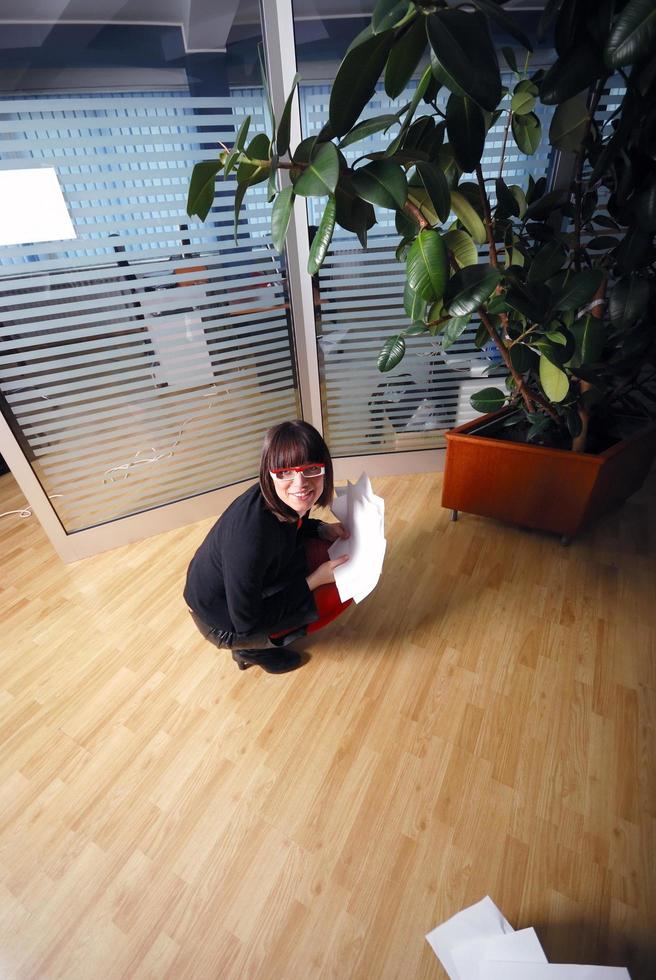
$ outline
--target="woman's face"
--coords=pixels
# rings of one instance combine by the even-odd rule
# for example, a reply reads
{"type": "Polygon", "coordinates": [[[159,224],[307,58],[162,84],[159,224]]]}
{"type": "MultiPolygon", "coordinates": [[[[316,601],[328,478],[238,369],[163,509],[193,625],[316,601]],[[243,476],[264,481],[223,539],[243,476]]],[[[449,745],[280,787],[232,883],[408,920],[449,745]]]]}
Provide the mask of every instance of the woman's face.
{"type": "Polygon", "coordinates": [[[301,472],[296,471],[292,479],[281,480],[273,477],[273,484],[277,495],[284,503],[295,511],[299,516],[303,516],[316,502],[323,493],[324,485],[324,476],[314,477],[307,477],[301,472]]]}

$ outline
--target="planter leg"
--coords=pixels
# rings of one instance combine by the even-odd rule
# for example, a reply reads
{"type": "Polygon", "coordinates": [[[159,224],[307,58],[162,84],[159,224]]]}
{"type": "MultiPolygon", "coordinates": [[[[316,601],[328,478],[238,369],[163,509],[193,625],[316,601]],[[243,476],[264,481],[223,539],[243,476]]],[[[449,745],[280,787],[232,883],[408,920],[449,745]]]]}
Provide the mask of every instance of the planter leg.
{"type": "Polygon", "coordinates": [[[563,547],[567,547],[571,543],[571,539],[572,538],[567,535],[562,535],[560,541],[560,542],[563,547]]]}
{"type": "Polygon", "coordinates": [[[451,521],[454,522],[458,520],[458,510],[452,510],[451,513],[451,521]]]}

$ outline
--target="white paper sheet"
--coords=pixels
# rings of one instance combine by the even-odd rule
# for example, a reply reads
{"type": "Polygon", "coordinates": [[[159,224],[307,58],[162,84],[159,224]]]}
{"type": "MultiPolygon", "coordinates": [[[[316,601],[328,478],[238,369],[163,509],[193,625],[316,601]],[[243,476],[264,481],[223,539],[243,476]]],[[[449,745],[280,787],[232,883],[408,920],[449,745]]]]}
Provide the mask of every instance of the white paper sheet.
{"type": "Polygon", "coordinates": [[[459,912],[427,934],[426,938],[438,957],[451,980],[472,980],[468,976],[460,974],[453,956],[454,949],[482,939],[490,939],[514,932],[511,926],[488,895],[479,902],[459,912]]]}
{"type": "Polygon", "coordinates": [[[453,948],[451,954],[460,980],[482,980],[482,964],[486,961],[497,961],[546,964],[547,960],[534,928],[527,928],[513,932],[489,937],[482,937],[453,948]]]}
{"type": "Polygon", "coordinates": [[[335,570],[335,581],[342,601],[352,598],[358,603],[373,591],[381,574],[386,546],[384,535],[384,501],[373,493],[368,477],[363,473],[356,484],[348,483],[346,487],[337,489],[332,511],[350,532],[350,538],[336,540],[328,550],[332,560],[346,554],[350,559],[335,570]]]}
{"type": "Polygon", "coordinates": [[[529,965],[507,962],[487,961],[481,964],[481,980],[630,980],[629,971],[622,967],[610,967],[587,965],[549,964],[533,964],[529,965]]]}

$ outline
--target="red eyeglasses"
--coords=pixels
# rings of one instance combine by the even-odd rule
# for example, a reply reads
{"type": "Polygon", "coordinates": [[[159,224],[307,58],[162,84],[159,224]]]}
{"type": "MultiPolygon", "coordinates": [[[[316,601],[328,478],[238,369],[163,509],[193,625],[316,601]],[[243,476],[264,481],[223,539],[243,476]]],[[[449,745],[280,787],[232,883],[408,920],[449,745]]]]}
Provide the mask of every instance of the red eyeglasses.
{"type": "Polygon", "coordinates": [[[325,475],[325,464],[310,463],[298,466],[281,468],[270,470],[270,475],[280,481],[289,481],[293,480],[296,473],[301,473],[304,477],[315,478],[325,475]]]}

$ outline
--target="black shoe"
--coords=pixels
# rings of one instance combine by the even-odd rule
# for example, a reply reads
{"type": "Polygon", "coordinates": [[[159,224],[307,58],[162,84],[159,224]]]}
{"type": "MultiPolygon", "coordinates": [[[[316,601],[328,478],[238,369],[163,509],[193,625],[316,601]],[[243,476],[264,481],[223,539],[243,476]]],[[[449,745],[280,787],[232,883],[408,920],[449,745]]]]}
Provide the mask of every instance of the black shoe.
{"type": "Polygon", "coordinates": [[[268,673],[279,674],[295,670],[304,664],[304,660],[299,653],[289,649],[281,650],[255,649],[251,650],[235,650],[231,655],[241,671],[255,665],[259,666],[268,673]]]}

